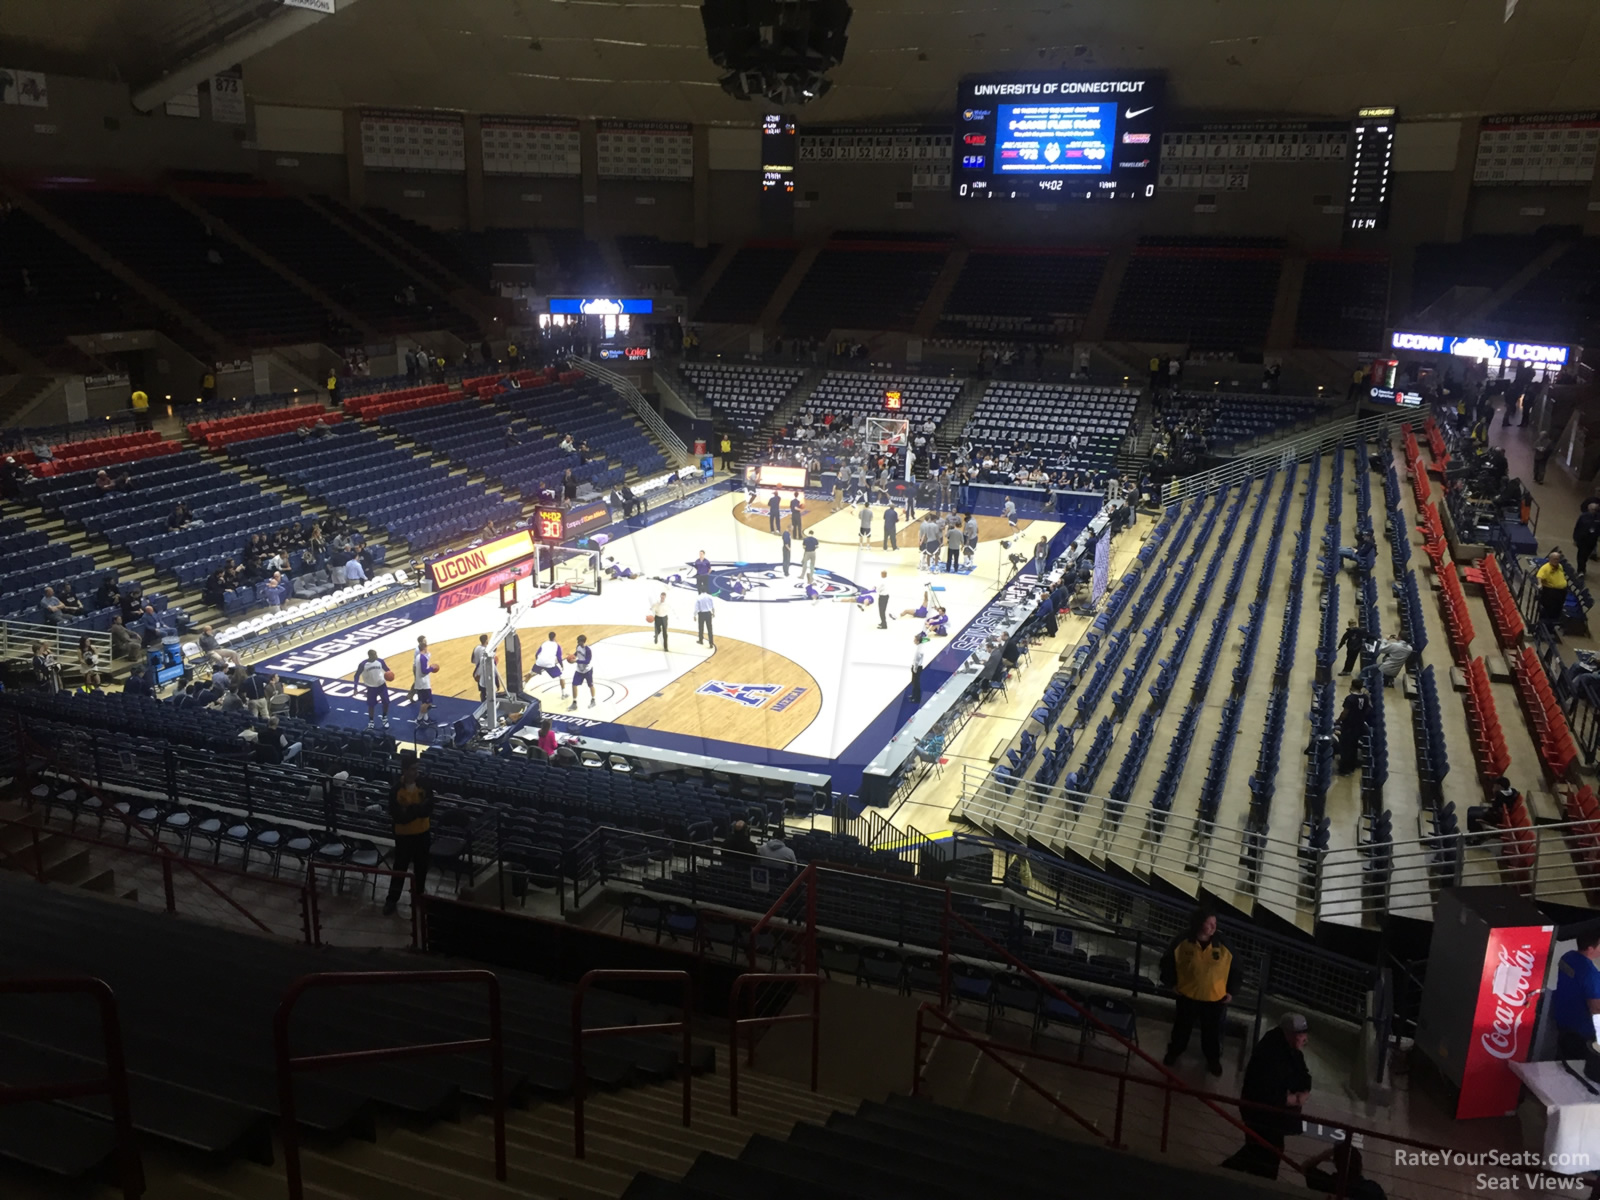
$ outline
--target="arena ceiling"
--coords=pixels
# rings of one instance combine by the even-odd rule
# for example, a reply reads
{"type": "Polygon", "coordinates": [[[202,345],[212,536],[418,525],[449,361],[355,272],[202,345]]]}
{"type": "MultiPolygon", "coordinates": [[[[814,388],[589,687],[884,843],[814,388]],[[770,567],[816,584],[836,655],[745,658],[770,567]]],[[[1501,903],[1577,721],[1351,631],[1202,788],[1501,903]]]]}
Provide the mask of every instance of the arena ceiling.
{"type": "MultiPolygon", "coordinates": [[[[831,93],[803,111],[814,122],[943,117],[954,109],[955,82],[962,73],[1060,66],[1164,68],[1175,107],[1191,113],[1346,115],[1365,105],[1394,104],[1402,115],[1600,109],[1600,5],[1593,0],[1510,0],[1468,0],[855,0],[847,53],[831,93]]],[[[752,121],[760,110],[724,96],[706,54],[697,3],[668,0],[339,0],[335,15],[301,22],[282,39],[256,38],[245,64],[246,91],[259,102],[321,106],[394,105],[500,112],[726,122],[752,121]]],[[[4,0],[0,5],[0,55],[17,67],[113,75],[143,88],[205,49],[206,28],[272,21],[286,12],[271,0],[4,0]]]]}

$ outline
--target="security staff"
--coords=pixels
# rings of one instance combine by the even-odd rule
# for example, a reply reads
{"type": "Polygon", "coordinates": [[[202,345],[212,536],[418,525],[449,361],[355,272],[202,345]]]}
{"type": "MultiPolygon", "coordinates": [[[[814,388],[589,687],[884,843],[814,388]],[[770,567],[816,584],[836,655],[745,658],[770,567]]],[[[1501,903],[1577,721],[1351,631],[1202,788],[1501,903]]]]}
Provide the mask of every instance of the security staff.
{"type": "Polygon", "coordinates": [[[1202,1049],[1210,1075],[1221,1076],[1221,1032],[1227,1004],[1231,1001],[1236,983],[1236,965],[1230,950],[1217,938],[1217,917],[1203,909],[1195,910],[1187,933],[1170,947],[1161,961],[1161,981],[1178,992],[1172,1037],[1163,1062],[1170,1068],[1186,1050],[1193,1027],[1199,1025],[1202,1049]]]}
{"type": "Polygon", "coordinates": [[[1598,1040],[1593,1018],[1600,1013],[1600,937],[1600,924],[1578,935],[1576,948],[1563,955],[1558,966],[1557,985],[1552,1012],[1557,1028],[1558,1053],[1563,1060],[1581,1060],[1585,1058],[1587,1046],[1598,1040]]]}

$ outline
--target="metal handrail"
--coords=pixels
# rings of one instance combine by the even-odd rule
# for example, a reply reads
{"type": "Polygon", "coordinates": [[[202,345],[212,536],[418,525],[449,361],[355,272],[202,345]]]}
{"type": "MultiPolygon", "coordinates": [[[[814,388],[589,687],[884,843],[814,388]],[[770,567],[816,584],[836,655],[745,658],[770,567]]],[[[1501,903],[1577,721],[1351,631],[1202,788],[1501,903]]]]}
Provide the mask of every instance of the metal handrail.
{"type": "MultiPolygon", "coordinates": [[[[1163,1063],[1144,1051],[1140,1046],[1107,1025],[1070,995],[1047,980],[955,912],[951,902],[951,894],[947,887],[944,920],[944,945],[942,956],[941,1012],[948,1008],[950,949],[950,922],[958,923],[968,934],[977,938],[1013,968],[1025,975],[1038,988],[1070,1007],[1084,1023],[1092,1023],[1097,1030],[1109,1036],[1124,1049],[1126,1054],[1136,1056],[1157,1072],[1158,1076],[1181,1083],[1180,1079],[1163,1063]]],[[[1262,1139],[1241,1122],[1229,1116],[1209,1100],[1208,1105],[1221,1117],[1258,1141],[1262,1139]]],[[[1112,1148],[1120,1148],[1120,1105],[1119,1122],[1112,1140],[1112,1148]]]]}
{"type": "Polygon", "coordinates": [[[1322,426],[1299,437],[1286,440],[1271,449],[1233,459],[1221,465],[1168,483],[1162,490],[1163,502],[1170,503],[1185,500],[1223,486],[1230,486],[1262,475],[1286,462],[1307,458],[1390,430],[1410,418],[1410,409],[1397,410],[1363,417],[1349,417],[1322,426]]]}
{"type": "Polygon", "coordinates": [[[588,1038],[631,1036],[647,1033],[682,1032],[682,1050],[680,1070],[682,1077],[682,1124],[687,1129],[691,1124],[692,1024],[694,990],[693,979],[687,970],[652,970],[596,969],[585,973],[576,984],[571,1005],[572,1083],[574,1118],[574,1155],[580,1159],[585,1158],[585,1127],[584,1106],[587,1078],[584,1066],[583,1045],[588,1038]],[[682,1017],[679,1021],[585,1028],[582,1021],[583,1001],[589,987],[596,982],[657,981],[679,980],[683,986],[682,1017]]]}
{"type": "Polygon", "coordinates": [[[748,941],[748,959],[750,971],[754,971],[757,957],[756,944],[758,935],[769,927],[778,915],[778,910],[798,888],[804,887],[806,894],[806,918],[802,931],[805,947],[803,965],[807,971],[815,972],[817,965],[816,938],[817,886],[817,863],[811,862],[806,865],[777,898],[762,917],[751,928],[748,941]]]}
{"type": "MultiPolygon", "coordinates": [[[[1318,920],[1365,914],[1380,915],[1410,908],[1431,908],[1434,887],[1448,884],[1501,882],[1502,867],[1495,861],[1468,858],[1467,850],[1499,851],[1504,839],[1500,830],[1423,837],[1316,852],[1301,844],[1175,813],[1159,814],[1163,833],[1158,843],[1147,834],[1156,811],[1146,801],[1142,808],[1131,801],[1123,807],[1120,825],[1133,830],[1139,846],[1138,861],[1156,869],[1199,871],[1204,879],[1216,863],[1222,874],[1215,885],[1309,909],[1318,920]],[[1365,876],[1375,851],[1381,852],[1388,885],[1378,891],[1365,876]],[[1246,849],[1256,851],[1253,880],[1236,861],[1246,849]],[[1203,841],[1211,846],[1204,857],[1192,859],[1186,848],[1203,841]],[[1166,849],[1174,841],[1185,847],[1182,853],[1166,849]],[[1440,864],[1454,862],[1450,872],[1441,874],[1440,864]]],[[[1038,816],[1029,818],[1029,806],[1060,805],[1065,796],[1023,780],[1003,783],[969,765],[963,767],[962,806],[981,823],[1039,837],[1038,816]],[[969,782],[975,774],[981,777],[975,788],[969,782]]],[[[1535,848],[1525,886],[1547,900],[1566,896],[1577,903],[1600,882],[1600,865],[1588,866],[1574,858],[1571,878],[1541,877],[1541,849],[1548,838],[1565,851],[1573,840],[1594,836],[1590,821],[1577,820],[1534,825],[1535,848]]],[[[1082,806],[1073,830],[1089,830],[1087,837],[1064,836],[1065,841],[1097,844],[1110,800],[1087,793],[1070,793],[1082,806]]],[[[1108,840],[1103,847],[1108,858],[1121,858],[1108,840]]]]}
{"type": "Polygon", "coordinates": [[[63,667],[75,665],[75,657],[69,661],[67,656],[75,656],[80,639],[87,638],[91,649],[99,655],[101,662],[108,665],[113,661],[110,633],[6,618],[0,620],[0,658],[31,654],[33,644],[44,642],[53,654],[61,658],[63,667]]]}
{"type": "Polygon", "coordinates": [[[16,1086],[0,1084],[0,1107],[18,1103],[61,1100],[100,1094],[108,1095],[115,1132],[118,1184],[125,1200],[137,1200],[146,1191],[142,1161],[132,1122],[127,1083],[127,1076],[116,995],[102,979],[85,977],[0,978],[0,995],[25,994],[87,994],[94,997],[100,1009],[106,1071],[104,1078],[65,1083],[16,1086]]]}
{"type": "Polygon", "coordinates": [[[654,411],[632,381],[621,375],[589,360],[574,356],[567,359],[568,366],[606,383],[629,403],[633,410],[669,451],[683,461],[689,457],[689,449],[658,413],[654,411]]]}
{"type": "MultiPolygon", "coordinates": [[[[1127,1084],[1163,1089],[1165,1097],[1160,1145],[1161,1152],[1167,1152],[1171,1096],[1193,1097],[1214,1110],[1220,1105],[1235,1107],[1243,1114],[1245,1110],[1294,1118],[1309,1124],[1342,1131],[1347,1142],[1353,1137],[1376,1139],[1423,1150],[1453,1155],[1456,1151],[1394,1133],[1358,1126],[1346,1121],[1190,1087],[1168,1071],[1158,1078],[1060,1057],[983,1037],[963,1028],[929,1001],[919,1007],[911,1095],[921,1093],[923,1022],[924,1012],[939,1018],[946,1028],[937,1036],[971,1044],[997,1061],[1002,1053],[1027,1058],[1118,1081],[1117,1104],[1112,1146],[1119,1147],[1127,1084]]],[[[1268,1144],[1241,1122],[1222,1114],[1225,1118],[1274,1151],[1280,1159],[1299,1172],[1301,1168],[1282,1151],[1268,1144]]],[[[1013,1069],[1013,1073],[1061,1109],[1072,1115],[1055,1097],[1013,1069]]],[[[1090,1131],[1105,1138],[1096,1125],[1089,1124],[1090,1131]]],[[[1334,1194],[1343,1195],[1344,1179],[1334,1194]]]]}
{"type": "MultiPolygon", "coordinates": [[[[970,1034],[938,1006],[931,1002],[924,1002],[918,1006],[916,1017],[916,1036],[911,1094],[918,1097],[924,1066],[923,1052],[925,1015],[935,1016],[945,1027],[940,1036],[974,1045],[981,1052],[1091,1134],[1105,1141],[1111,1140],[1098,1126],[1081,1115],[1054,1094],[1001,1057],[996,1048],[997,1044],[986,1044],[989,1039],[979,1039],[970,1034]]],[[[1044,1058],[1033,1051],[1029,1051],[1027,1056],[1044,1058]]]]}
{"type": "Polygon", "coordinates": [[[496,1180],[507,1180],[500,985],[494,972],[478,969],[444,971],[329,972],[302,976],[291,984],[273,1016],[273,1031],[280,1114],[279,1131],[283,1147],[289,1200],[303,1200],[304,1192],[301,1170],[293,1078],[295,1070],[322,1070],[340,1066],[457,1053],[487,1049],[490,1061],[496,1180]],[[402,984],[454,984],[459,983],[486,983],[489,997],[489,1033],[487,1037],[291,1057],[289,1047],[289,1019],[296,1004],[305,991],[316,988],[402,984]]]}
{"type": "MultiPolygon", "coordinates": [[[[808,973],[745,973],[737,977],[731,986],[729,1002],[729,1079],[730,1115],[738,1116],[739,1031],[743,1028],[752,1032],[756,1029],[784,1023],[807,1022],[811,1023],[811,1058],[810,1091],[818,1091],[820,1048],[821,992],[824,978],[820,973],[813,971],[808,973]],[[809,1012],[739,1018],[739,1005],[748,987],[765,983],[809,986],[812,990],[812,1004],[809,1012]]],[[[755,1062],[755,1039],[752,1035],[747,1042],[747,1065],[753,1067],[755,1062]]]]}

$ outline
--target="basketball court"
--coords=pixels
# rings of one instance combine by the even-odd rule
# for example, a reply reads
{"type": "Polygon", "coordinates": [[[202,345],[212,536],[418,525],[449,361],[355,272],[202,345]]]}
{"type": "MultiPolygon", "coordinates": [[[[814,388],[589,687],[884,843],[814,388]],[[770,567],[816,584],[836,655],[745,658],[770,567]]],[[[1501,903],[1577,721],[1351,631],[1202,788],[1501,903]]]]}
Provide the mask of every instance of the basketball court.
{"type": "MultiPolygon", "coordinates": [[[[789,573],[783,572],[781,537],[769,531],[765,490],[752,506],[746,493],[714,487],[601,530],[600,590],[541,598],[550,573],[516,582],[520,602],[540,601],[515,615],[526,694],[539,700],[559,730],[605,740],[832,773],[844,788],[912,713],[908,692],[915,637],[925,622],[909,613],[927,600],[948,610],[950,635],[925,644],[924,695],[937,688],[982,639],[964,635],[1014,570],[1011,555],[1031,556],[1038,538],[1075,534],[1082,523],[1019,520],[1014,533],[1003,516],[979,516],[980,538],[970,565],[955,573],[920,570],[916,526],[905,529],[898,549],[883,549],[882,505],[875,505],[872,543],[859,544],[860,508],[832,510],[829,498],[806,495],[802,524],[819,542],[814,589],[808,594],[795,539],[789,573]],[[568,661],[582,633],[593,650],[594,697],[584,688],[574,711],[561,689],[572,681],[570,664],[559,681],[533,669],[535,648],[553,632],[568,661]],[[696,642],[694,559],[703,549],[711,562],[715,646],[696,642]],[[669,617],[667,647],[654,640],[649,608],[665,593],[669,617]],[[879,629],[877,594],[888,589],[888,628],[879,629]]],[[[435,593],[345,631],[270,657],[257,670],[320,681],[330,704],[324,723],[365,726],[366,698],[351,679],[369,649],[376,649],[396,675],[390,691],[391,729],[398,740],[427,743],[480,704],[470,656],[482,633],[494,637],[506,624],[500,573],[435,593]],[[417,637],[425,636],[439,672],[434,676],[436,735],[415,728],[416,705],[407,697],[417,637]]],[[[557,578],[584,575],[565,563],[557,578]]],[[[785,527],[791,493],[784,492],[785,527]]]]}

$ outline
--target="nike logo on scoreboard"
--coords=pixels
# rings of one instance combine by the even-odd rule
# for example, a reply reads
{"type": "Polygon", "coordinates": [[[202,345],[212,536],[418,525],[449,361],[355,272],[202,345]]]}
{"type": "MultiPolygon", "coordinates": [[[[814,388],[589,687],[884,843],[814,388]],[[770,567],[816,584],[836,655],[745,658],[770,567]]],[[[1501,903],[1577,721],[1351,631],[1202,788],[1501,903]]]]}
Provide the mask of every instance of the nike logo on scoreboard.
{"type": "Polygon", "coordinates": [[[1144,107],[1146,108],[1134,109],[1129,109],[1125,111],[1125,119],[1132,119],[1152,111],[1154,106],[1144,107]]]}

